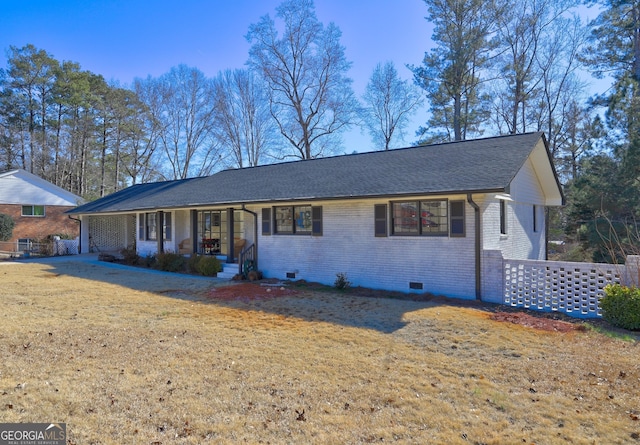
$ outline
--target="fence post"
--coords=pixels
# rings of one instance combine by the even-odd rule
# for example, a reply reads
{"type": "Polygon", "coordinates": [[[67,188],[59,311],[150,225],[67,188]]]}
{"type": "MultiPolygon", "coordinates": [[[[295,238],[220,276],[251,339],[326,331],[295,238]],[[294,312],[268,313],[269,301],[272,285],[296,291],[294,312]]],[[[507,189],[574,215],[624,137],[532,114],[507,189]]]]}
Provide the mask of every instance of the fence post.
{"type": "Polygon", "coordinates": [[[640,283],[640,255],[628,255],[626,258],[625,264],[624,285],[629,286],[638,287],[640,283]]]}
{"type": "Polygon", "coordinates": [[[504,268],[502,252],[499,250],[483,250],[481,263],[482,277],[481,289],[482,301],[497,303],[504,303],[504,268]]]}

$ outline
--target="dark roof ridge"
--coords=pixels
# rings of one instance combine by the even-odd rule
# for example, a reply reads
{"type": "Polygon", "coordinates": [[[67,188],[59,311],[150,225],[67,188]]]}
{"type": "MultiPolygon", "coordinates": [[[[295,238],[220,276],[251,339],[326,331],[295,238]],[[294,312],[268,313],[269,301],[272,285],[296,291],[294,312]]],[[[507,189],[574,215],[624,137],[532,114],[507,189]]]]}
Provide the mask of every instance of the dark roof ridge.
{"type": "Polygon", "coordinates": [[[345,153],[322,157],[309,159],[299,159],[268,164],[263,164],[255,166],[228,168],[212,174],[211,176],[222,172],[248,170],[279,165],[288,165],[303,162],[308,162],[328,160],[337,158],[354,157],[368,155],[372,155],[410,150],[421,148],[434,148],[446,145],[462,144],[469,143],[477,143],[481,141],[487,141],[493,139],[501,139],[515,137],[531,136],[537,134],[544,135],[542,131],[531,132],[512,134],[490,136],[474,139],[468,139],[457,141],[449,141],[430,144],[423,144],[394,148],[387,150],[376,150],[364,152],[345,153]]]}

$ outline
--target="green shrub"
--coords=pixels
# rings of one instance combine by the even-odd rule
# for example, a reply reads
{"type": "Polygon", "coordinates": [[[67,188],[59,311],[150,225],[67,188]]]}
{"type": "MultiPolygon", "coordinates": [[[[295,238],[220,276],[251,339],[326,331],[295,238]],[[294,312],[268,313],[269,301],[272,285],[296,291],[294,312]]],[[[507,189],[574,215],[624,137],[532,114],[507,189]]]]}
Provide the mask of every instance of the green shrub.
{"type": "Polygon", "coordinates": [[[128,265],[136,265],[140,264],[140,257],[137,253],[135,246],[129,246],[129,247],[122,249],[120,252],[123,258],[124,263],[128,265]]]}
{"type": "Polygon", "coordinates": [[[196,254],[191,254],[187,261],[187,271],[191,273],[199,273],[198,266],[201,256],[200,256],[196,254]]]}
{"type": "Polygon", "coordinates": [[[13,219],[10,215],[4,214],[0,214],[0,241],[7,241],[11,239],[15,223],[13,219]]]}
{"type": "Polygon", "coordinates": [[[139,266],[152,268],[155,267],[156,263],[156,256],[152,254],[149,254],[145,256],[139,256],[138,259],[138,263],[137,263],[139,266]]]}
{"type": "Polygon", "coordinates": [[[165,252],[163,253],[159,253],[156,255],[155,268],[156,268],[162,271],[175,272],[183,271],[185,266],[185,259],[183,255],[177,253],[169,252],[165,252]]]}
{"type": "Polygon", "coordinates": [[[631,288],[617,284],[613,285],[607,285],[604,290],[606,295],[599,301],[603,312],[603,318],[610,323],[615,326],[631,330],[636,330],[640,329],[640,289],[636,288],[631,288]]]}
{"type": "Polygon", "coordinates": [[[216,257],[212,256],[200,256],[196,267],[196,271],[202,275],[207,276],[214,276],[222,270],[220,261],[216,257]]]}

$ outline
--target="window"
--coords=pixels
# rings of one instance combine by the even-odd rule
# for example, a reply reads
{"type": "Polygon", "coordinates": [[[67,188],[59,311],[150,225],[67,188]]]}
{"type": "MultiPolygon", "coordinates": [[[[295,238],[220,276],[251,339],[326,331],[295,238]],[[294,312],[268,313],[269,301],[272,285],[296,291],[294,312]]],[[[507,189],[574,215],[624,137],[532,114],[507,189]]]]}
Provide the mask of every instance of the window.
{"type": "Polygon", "coordinates": [[[23,205],[22,208],[22,216],[27,216],[44,217],[45,215],[45,209],[43,205],[23,205]]]}
{"type": "Polygon", "coordinates": [[[532,206],[533,211],[532,216],[533,226],[533,230],[534,232],[538,232],[537,210],[537,206],[535,205],[532,206]]]}
{"type": "Polygon", "coordinates": [[[20,238],[19,240],[18,238],[17,250],[20,251],[27,251],[31,249],[32,244],[30,239],[28,238],[20,238]]]}
{"type": "MultiPolygon", "coordinates": [[[[304,206],[283,206],[274,208],[274,233],[281,234],[306,234],[319,236],[322,235],[322,207],[316,206],[302,205],[304,206]]],[[[271,212],[264,212],[269,209],[263,209],[263,234],[270,234],[269,228],[264,219],[271,212]]]]}
{"type": "Polygon", "coordinates": [[[157,213],[145,213],[145,220],[146,221],[145,228],[145,238],[143,239],[150,240],[157,240],[157,219],[156,221],[157,213]]]}
{"type": "Polygon", "coordinates": [[[392,229],[394,235],[448,235],[449,231],[448,224],[448,211],[447,200],[429,200],[427,201],[416,201],[396,202],[392,203],[392,229]]]}
{"type": "Polygon", "coordinates": [[[507,209],[505,200],[500,200],[500,234],[502,235],[506,235],[507,233],[507,209]]]}
{"type": "Polygon", "coordinates": [[[262,211],[262,235],[271,235],[271,208],[263,208],[262,211]]]}
{"type": "MultiPolygon", "coordinates": [[[[158,212],[150,212],[148,213],[140,214],[138,228],[139,233],[138,236],[140,240],[145,240],[152,241],[157,240],[158,212]]],[[[171,213],[167,212],[163,212],[163,226],[163,240],[171,240],[172,226],[172,222],[171,213]]]]}
{"type": "Polygon", "coordinates": [[[171,213],[169,212],[163,212],[163,239],[166,240],[170,241],[172,239],[171,235],[172,231],[172,222],[171,213]]]}

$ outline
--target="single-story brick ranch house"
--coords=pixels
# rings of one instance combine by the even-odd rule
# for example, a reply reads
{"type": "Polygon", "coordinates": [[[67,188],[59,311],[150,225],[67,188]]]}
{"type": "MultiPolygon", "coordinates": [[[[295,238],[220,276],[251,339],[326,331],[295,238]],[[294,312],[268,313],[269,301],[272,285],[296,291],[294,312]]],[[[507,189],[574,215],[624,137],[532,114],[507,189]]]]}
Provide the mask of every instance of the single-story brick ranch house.
{"type": "Polygon", "coordinates": [[[63,235],[73,238],[79,236],[79,226],[78,221],[71,219],[65,212],[75,208],[84,202],[82,198],[59,187],[33,174],[22,169],[14,169],[0,174],[0,213],[11,216],[15,224],[11,239],[5,242],[0,243],[0,251],[16,252],[28,250],[32,243],[45,238],[50,235],[63,235]]]}
{"type": "Polygon", "coordinates": [[[506,259],[546,259],[545,207],[563,205],[564,199],[543,132],[539,132],[348,155],[221,171],[208,177],[135,185],[70,211],[82,220],[81,240],[82,252],[88,252],[92,246],[114,250],[134,245],[141,256],[163,251],[224,255],[231,263],[250,255],[266,278],[303,279],[332,285],[342,272],[354,286],[411,292],[428,292],[460,298],[483,298],[483,252],[500,250],[506,259]]]}

